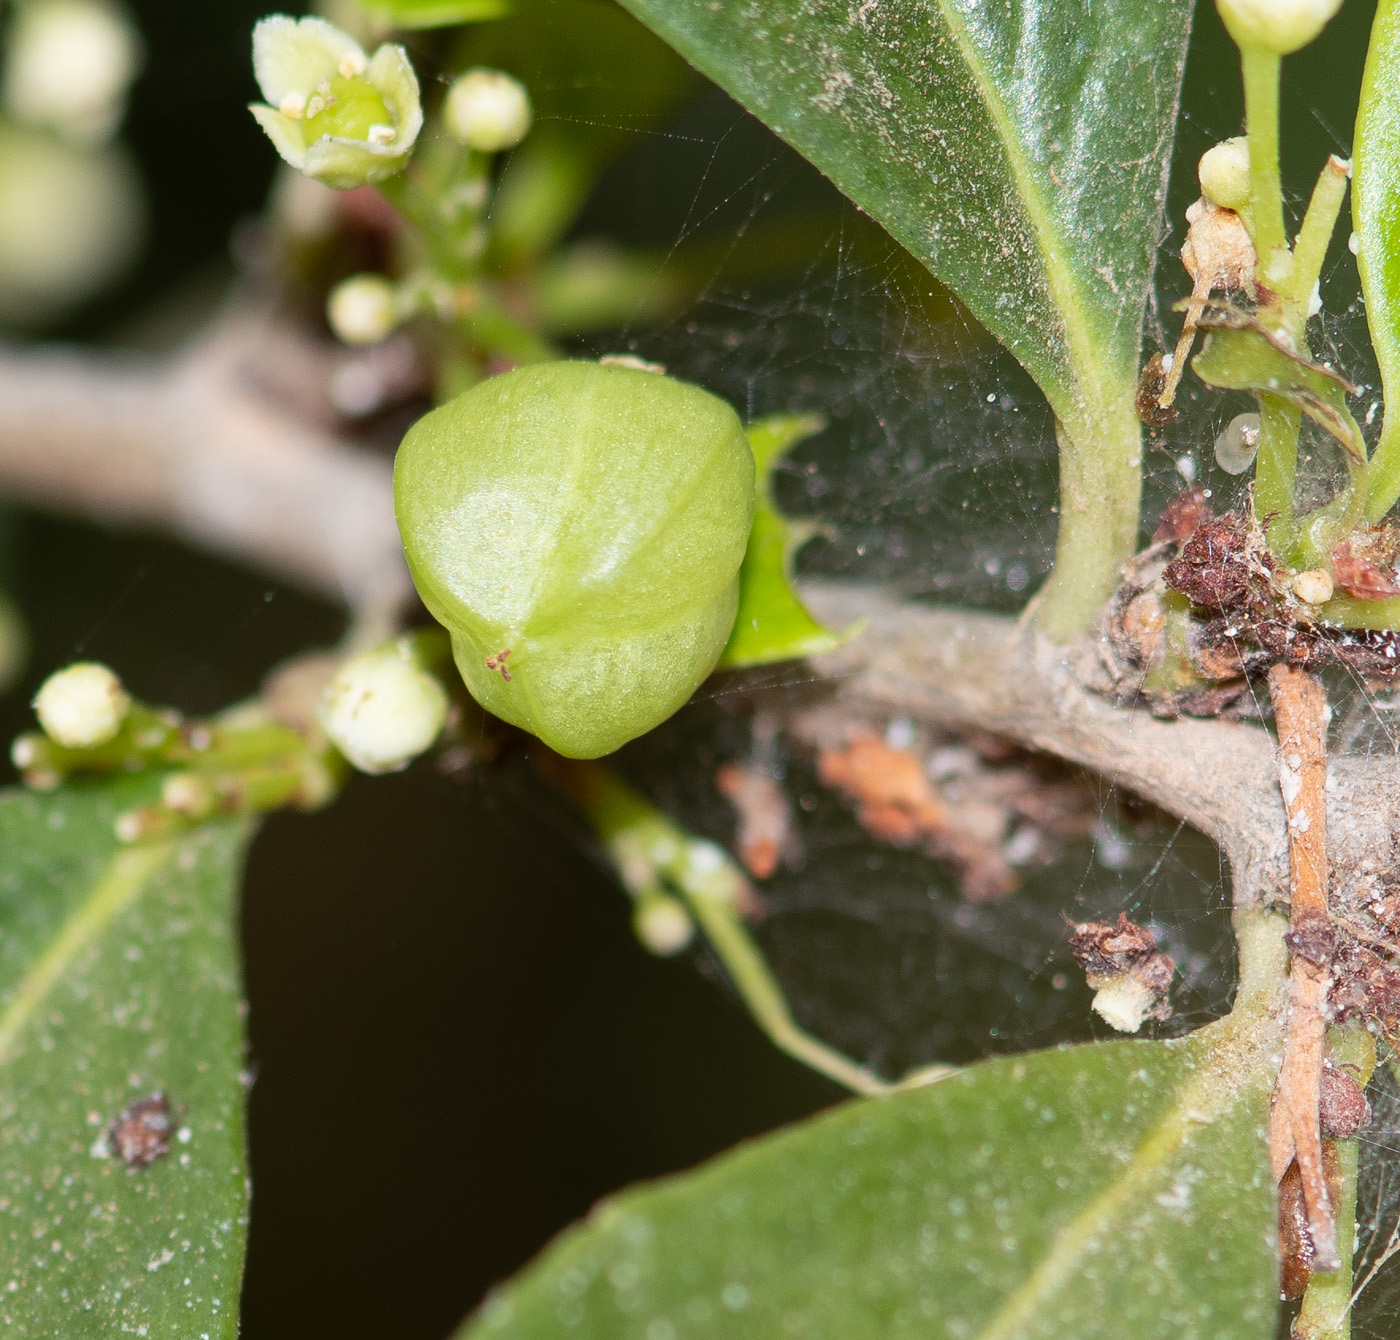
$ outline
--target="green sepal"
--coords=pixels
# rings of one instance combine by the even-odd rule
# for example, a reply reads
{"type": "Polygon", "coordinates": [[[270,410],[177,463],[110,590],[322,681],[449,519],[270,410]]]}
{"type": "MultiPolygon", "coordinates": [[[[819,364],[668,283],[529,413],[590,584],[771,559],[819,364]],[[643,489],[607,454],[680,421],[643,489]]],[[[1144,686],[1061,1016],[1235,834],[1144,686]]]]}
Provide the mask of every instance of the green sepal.
{"type": "Polygon", "coordinates": [[[1277,396],[1295,405],[1341,443],[1346,452],[1359,464],[1366,461],[1366,446],[1360,428],[1346,404],[1346,396],[1355,389],[1333,370],[1312,362],[1287,349],[1249,314],[1216,305],[1201,315],[1200,326],[1209,332],[1207,341],[1192,363],[1196,373],[1208,386],[1277,396]]]}
{"type": "Polygon", "coordinates": [[[363,7],[371,14],[402,29],[421,30],[494,20],[509,14],[513,7],[509,0],[361,0],[363,7]]]}
{"type": "Polygon", "coordinates": [[[818,530],[813,522],[788,520],[777,507],[771,491],[772,472],[792,446],[822,430],[825,421],[816,415],[779,415],[752,424],[745,430],[754,456],[756,475],[755,516],[740,574],[739,606],[733,630],[717,667],[722,670],[761,665],[824,653],[835,649],[860,629],[859,622],[842,632],[831,631],[814,619],[794,591],[791,578],[792,561],[797,549],[818,530]]]}

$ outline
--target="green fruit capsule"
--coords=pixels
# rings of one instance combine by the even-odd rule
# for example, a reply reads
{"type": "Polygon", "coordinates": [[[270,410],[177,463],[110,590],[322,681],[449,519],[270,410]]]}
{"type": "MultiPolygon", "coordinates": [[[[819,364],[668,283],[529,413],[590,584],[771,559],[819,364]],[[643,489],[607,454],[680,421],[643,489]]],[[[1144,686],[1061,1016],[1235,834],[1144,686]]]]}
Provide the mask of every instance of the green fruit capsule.
{"type": "Polygon", "coordinates": [[[483,707],[570,757],[597,758],[656,726],[680,707],[715,665],[731,630],[753,505],[754,461],[739,419],[726,403],[696,386],[633,368],[572,361],[529,366],[484,382],[421,419],[404,438],[394,468],[397,519],[416,586],[429,611],[450,631],[456,663],[469,690],[483,707]]]}

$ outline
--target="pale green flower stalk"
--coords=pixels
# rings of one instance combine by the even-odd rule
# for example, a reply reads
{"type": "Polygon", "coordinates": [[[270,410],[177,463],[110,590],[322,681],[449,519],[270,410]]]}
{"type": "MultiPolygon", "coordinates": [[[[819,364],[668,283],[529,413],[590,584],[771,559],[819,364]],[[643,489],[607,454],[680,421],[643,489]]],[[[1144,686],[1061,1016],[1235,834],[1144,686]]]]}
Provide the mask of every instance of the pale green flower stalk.
{"type": "Polygon", "coordinates": [[[370,58],[353,39],[323,19],[273,15],[258,22],[253,34],[254,75],[267,102],[250,108],[284,160],[298,170],[339,190],[383,181],[403,170],[424,122],[418,83],[404,48],[391,44],[381,45],[370,58]]]}

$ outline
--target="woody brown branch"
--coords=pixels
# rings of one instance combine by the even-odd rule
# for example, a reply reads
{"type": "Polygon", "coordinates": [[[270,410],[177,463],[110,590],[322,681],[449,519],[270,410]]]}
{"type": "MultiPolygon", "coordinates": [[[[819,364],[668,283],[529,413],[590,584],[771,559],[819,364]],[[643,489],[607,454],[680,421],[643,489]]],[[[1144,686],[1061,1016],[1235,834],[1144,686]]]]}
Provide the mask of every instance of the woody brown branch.
{"type": "Polygon", "coordinates": [[[1319,1117],[1321,1077],[1326,1026],[1325,1007],[1335,935],[1329,915],[1326,802],[1325,690],[1311,674],[1292,667],[1276,664],[1268,676],[1278,735],[1277,754],[1279,783],[1287,818],[1290,877],[1291,1002],[1284,1056],[1276,1089],[1270,1127],[1270,1152],[1273,1176],[1278,1182],[1296,1158],[1314,1253],[1314,1269],[1325,1272],[1338,1268],[1335,1221],[1325,1175],[1319,1117]]]}

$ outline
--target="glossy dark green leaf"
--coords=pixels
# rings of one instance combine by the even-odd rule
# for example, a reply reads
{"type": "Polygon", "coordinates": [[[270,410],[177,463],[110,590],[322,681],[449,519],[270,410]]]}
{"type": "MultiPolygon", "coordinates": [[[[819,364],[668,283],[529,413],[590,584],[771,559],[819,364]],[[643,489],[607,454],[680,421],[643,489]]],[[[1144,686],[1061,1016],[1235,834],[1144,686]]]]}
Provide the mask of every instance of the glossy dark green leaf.
{"type": "Polygon", "coordinates": [[[511,6],[510,0],[360,0],[365,8],[376,17],[404,29],[429,29],[496,19],[510,12],[511,6]]]}
{"type": "MultiPolygon", "coordinates": [[[[1275,395],[1293,404],[1333,435],[1352,458],[1361,463],[1367,458],[1364,438],[1345,401],[1350,385],[1331,370],[1305,360],[1271,340],[1253,318],[1241,313],[1228,315],[1229,326],[1210,329],[1205,342],[1191,366],[1206,384],[1222,389],[1241,390],[1275,395]]],[[[1202,326],[1209,326],[1208,317],[1202,317],[1202,326]]]]}
{"type": "Polygon", "coordinates": [[[1078,426],[1117,414],[1136,381],[1140,329],[1157,245],[1191,9],[1190,0],[1025,0],[1003,5],[971,0],[846,0],[817,6],[801,0],[623,0],[623,4],[806,156],[949,286],[1032,372],[1067,425],[1078,426]]]}
{"type": "Polygon", "coordinates": [[[1369,514],[1374,521],[1386,513],[1400,495],[1400,211],[1395,206],[1400,197],[1400,7],[1395,0],[1379,0],[1363,80],[1354,140],[1353,209],[1357,242],[1357,258],[1371,339],[1382,378],[1386,410],[1382,434],[1372,460],[1369,514]]]}
{"type": "Polygon", "coordinates": [[[1274,1195],[1263,1142],[1270,1081],[1267,1047],[1215,1050],[1221,1024],[1182,1043],[1116,1042],[985,1062],[927,1088],[851,1103],[785,1132],[750,1144],[694,1172],[605,1202],[512,1284],[497,1292],[462,1333],[463,1340],[780,1340],[888,1340],[940,1337],[971,1340],[1272,1340],[1275,1322],[1274,1195]]]}
{"type": "Polygon", "coordinates": [[[814,533],[812,523],[791,521],[782,514],[772,497],[772,473],[790,447],[822,430],[823,419],[809,415],[783,415],[751,424],[745,431],[754,455],[756,482],[754,518],[740,574],[739,604],[734,626],[719,663],[719,669],[761,665],[823,653],[838,647],[854,630],[838,634],[815,620],[795,592],[790,578],[794,553],[814,533]]]}
{"type": "Polygon", "coordinates": [[[108,786],[0,794],[0,1328],[7,1337],[141,1335],[217,1340],[236,1336],[247,1205],[243,1117],[241,997],[233,918],[236,878],[248,825],[224,821],[177,840],[121,848],[112,834],[115,814],[149,798],[149,786],[124,782],[108,786]],[[156,1090],[168,1096],[179,1132],[166,1155],[135,1171],[101,1148],[108,1122],[156,1090]]]}

